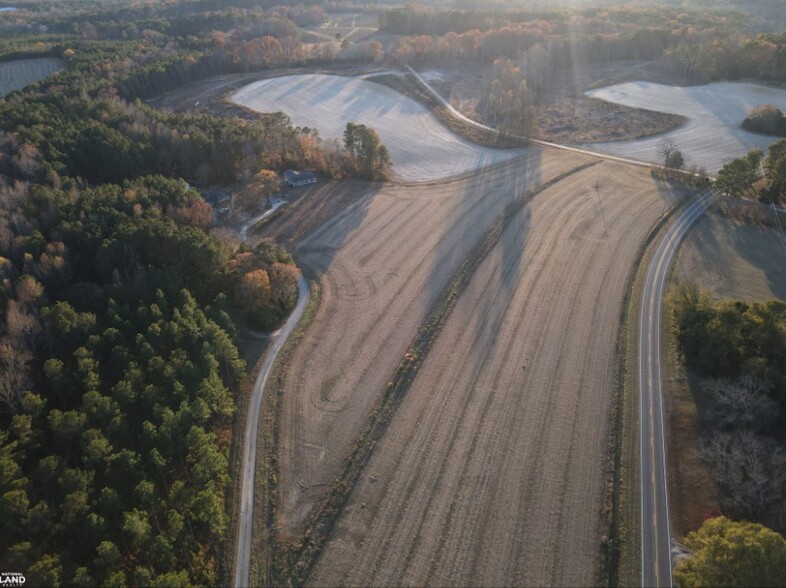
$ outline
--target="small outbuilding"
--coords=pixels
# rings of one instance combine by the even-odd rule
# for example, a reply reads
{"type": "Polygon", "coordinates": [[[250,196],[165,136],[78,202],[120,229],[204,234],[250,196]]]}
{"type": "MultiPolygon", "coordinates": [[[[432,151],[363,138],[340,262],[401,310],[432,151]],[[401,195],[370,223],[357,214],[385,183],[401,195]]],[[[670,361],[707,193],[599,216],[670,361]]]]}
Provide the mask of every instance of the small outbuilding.
{"type": "Polygon", "coordinates": [[[308,171],[298,172],[294,170],[286,170],[284,173],[284,179],[289,187],[297,187],[317,183],[317,178],[314,172],[308,171]]]}

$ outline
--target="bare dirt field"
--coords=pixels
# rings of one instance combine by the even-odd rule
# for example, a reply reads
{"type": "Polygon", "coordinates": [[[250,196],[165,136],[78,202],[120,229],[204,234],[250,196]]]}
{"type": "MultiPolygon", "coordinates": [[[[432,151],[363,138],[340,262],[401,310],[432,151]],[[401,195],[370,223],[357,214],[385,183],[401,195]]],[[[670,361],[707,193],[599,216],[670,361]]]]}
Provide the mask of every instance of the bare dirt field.
{"type": "MultiPolygon", "coordinates": [[[[670,188],[657,184],[646,171],[617,164],[603,163],[574,174],[543,191],[514,218],[461,297],[366,468],[310,578],[313,585],[552,585],[593,584],[599,564],[609,412],[614,394],[615,349],[625,288],[638,247],[653,224],[678,198],[670,188]],[[599,183],[601,206],[594,186],[599,183]]],[[[587,160],[570,154],[544,151],[527,164],[508,166],[448,185],[387,189],[362,200],[302,242],[297,254],[324,268],[325,300],[290,366],[283,398],[280,461],[280,532],[295,532],[324,485],[335,477],[340,461],[433,301],[460,260],[510,198],[587,160]]]]}
{"type": "MultiPolygon", "coordinates": [[[[749,222],[748,220],[710,211],[691,231],[680,248],[675,268],[675,274],[678,279],[693,281],[708,289],[718,298],[731,298],[749,301],[766,300],[774,298],[786,299],[786,244],[775,222],[766,224],[749,222]]],[[[781,215],[781,221],[786,229],[786,215],[781,215]]],[[[764,208],[765,219],[773,214],[764,208]]]]}
{"type": "MultiPolygon", "coordinates": [[[[590,159],[572,154],[531,149],[526,157],[464,179],[433,185],[376,187],[357,194],[355,202],[297,244],[295,251],[299,263],[320,276],[322,293],[319,307],[309,330],[293,353],[283,384],[279,451],[280,475],[279,528],[283,536],[296,536],[326,486],[336,478],[354,440],[374,409],[392,374],[422,322],[460,264],[501,210],[523,191],[590,159]]],[[[265,229],[275,235],[282,231],[282,222],[265,229]]]]}
{"type": "Polygon", "coordinates": [[[394,176],[406,181],[436,180],[464,173],[521,156],[522,150],[505,150],[480,147],[455,135],[437,120],[427,107],[385,86],[362,79],[316,74],[273,78],[251,84],[234,93],[230,98],[236,103],[260,112],[284,112],[292,117],[295,124],[318,129],[322,138],[342,140],[344,128],[349,121],[373,126],[379,133],[391,156],[394,176]]]}
{"type": "Polygon", "coordinates": [[[664,136],[674,140],[685,156],[686,163],[704,167],[710,173],[716,172],[726,161],[743,155],[750,150],[758,147],[764,149],[779,138],[755,134],[744,130],[740,126],[750,110],[762,104],[774,104],[782,109],[786,109],[786,89],[770,87],[758,84],[735,82],[719,82],[698,86],[684,87],[637,81],[591,90],[586,95],[620,105],[631,106],[684,116],[689,120],[686,124],[661,136],[631,141],[623,141],[585,145],[589,149],[654,162],[660,162],[659,145],[664,136]]]}
{"type": "Polygon", "coordinates": [[[0,63],[0,97],[4,96],[14,91],[20,90],[29,85],[45,78],[55,72],[63,69],[65,64],[62,59],[52,58],[34,58],[0,63]]]}

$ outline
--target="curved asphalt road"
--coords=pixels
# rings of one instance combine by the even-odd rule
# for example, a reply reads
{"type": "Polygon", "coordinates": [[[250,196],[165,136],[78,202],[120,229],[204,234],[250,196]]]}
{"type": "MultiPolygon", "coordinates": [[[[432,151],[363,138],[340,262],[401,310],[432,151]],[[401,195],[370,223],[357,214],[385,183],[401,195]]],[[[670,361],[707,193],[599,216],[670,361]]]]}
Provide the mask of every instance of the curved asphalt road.
{"type": "Polygon", "coordinates": [[[254,490],[258,429],[264,388],[277,356],[286,341],[303,315],[309,299],[309,286],[302,274],[298,279],[298,302],[290,316],[276,335],[273,343],[266,353],[263,365],[257,377],[249,403],[244,434],[242,464],[242,479],[235,568],[234,586],[238,588],[248,587],[250,582],[250,562],[253,516],[254,490]]]}
{"type": "Polygon", "coordinates": [[[659,245],[649,267],[642,297],[639,356],[640,367],[641,497],[641,517],[642,583],[643,587],[672,586],[671,538],[668,505],[668,490],[660,364],[660,321],[663,291],[668,275],[670,262],[685,234],[708,207],[714,195],[710,190],[686,209],[671,227],[659,245]]]}

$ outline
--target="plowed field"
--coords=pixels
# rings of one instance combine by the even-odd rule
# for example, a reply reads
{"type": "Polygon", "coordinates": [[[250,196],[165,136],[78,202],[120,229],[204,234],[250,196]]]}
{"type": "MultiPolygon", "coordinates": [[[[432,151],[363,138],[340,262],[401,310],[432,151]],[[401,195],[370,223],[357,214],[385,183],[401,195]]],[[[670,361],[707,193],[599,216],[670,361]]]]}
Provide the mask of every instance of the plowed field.
{"type": "MultiPolygon", "coordinates": [[[[614,163],[603,163],[573,174],[540,193],[514,217],[463,293],[369,462],[308,581],[314,585],[593,585],[598,571],[609,418],[615,383],[615,348],[625,291],[639,248],[654,223],[679,197],[672,189],[654,182],[648,171],[614,163]]],[[[291,404],[289,439],[302,449],[290,453],[292,473],[284,489],[294,489],[299,474],[310,484],[321,480],[320,459],[354,418],[349,415],[384,383],[385,360],[397,354],[397,334],[415,320],[429,297],[409,294],[401,311],[393,311],[406,287],[375,290],[395,321],[379,331],[350,313],[344,329],[356,337],[332,337],[324,327],[318,341],[352,360],[336,363],[316,354],[320,344],[316,339],[300,348],[314,363],[302,362],[299,407],[291,404]],[[353,371],[366,375],[343,388],[320,387],[312,369],[320,365],[330,366],[340,378],[353,371]],[[332,406],[338,409],[327,420],[322,412],[332,406]]],[[[408,237],[381,247],[399,252],[402,268],[426,252],[433,271],[422,276],[414,267],[402,274],[409,282],[425,280],[416,293],[449,271],[449,264],[439,261],[440,242],[450,240],[443,249],[456,256],[464,246],[461,227],[442,222],[445,231],[428,226],[439,217],[439,197],[418,199],[407,216],[394,215],[408,237]]],[[[461,213],[468,230],[480,230],[482,216],[461,213]]],[[[357,244],[359,256],[387,241],[378,234],[374,246],[357,244]]],[[[360,284],[355,293],[371,287],[355,276],[342,282],[360,284]]],[[[289,501],[289,513],[298,513],[298,501],[289,501]]],[[[451,200],[455,213],[463,209],[451,200]]],[[[388,256],[379,252],[378,263],[388,256]]]]}
{"type": "Polygon", "coordinates": [[[300,262],[322,276],[322,299],[311,326],[293,354],[284,383],[281,418],[279,527],[284,535],[297,534],[321,493],[339,474],[342,461],[377,404],[386,385],[421,324],[462,261],[504,207],[521,193],[590,159],[573,154],[533,149],[527,157],[468,178],[429,186],[387,186],[374,194],[359,195],[356,203],[344,209],[330,221],[301,241],[295,251],[300,262]]]}
{"type": "Polygon", "coordinates": [[[318,74],[308,74],[273,78],[253,83],[235,92],[230,98],[237,103],[260,112],[285,112],[299,126],[316,128],[324,139],[342,140],[345,126],[349,121],[375,127],[391,155],[394,175],[403,180],[416,181],[440,179],[476,170],[489,165],[506,161],[522,155],[522,151],[482,148],[455,135],[439,122],[424,105],[385,86],[362,79],[318,74]]]}

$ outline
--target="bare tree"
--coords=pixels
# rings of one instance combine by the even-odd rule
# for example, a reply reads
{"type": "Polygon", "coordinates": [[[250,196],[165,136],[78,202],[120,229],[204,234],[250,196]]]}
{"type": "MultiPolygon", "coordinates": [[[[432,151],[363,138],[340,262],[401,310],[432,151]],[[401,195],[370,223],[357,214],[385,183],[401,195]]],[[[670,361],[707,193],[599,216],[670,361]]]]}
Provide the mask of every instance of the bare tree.
{"type": "Polygon", "coordinates": [[[41,325],[34,315],[26,311],[23,306],[14,300],[9,300],[7,304],[6,315],[6,329],[11,338],[20,344],[24,343],[28,348],[35,348],[36,342],[41,331],[41,325]]]}
{"type": "Polygon", "coordinates": [[[736,381],[721,379],[707,379],[702,382],[702,388],[711,398],[710,407],[706,410],[705,418],[707,425],[713,428],[728,429],[768,430],[774,424],[778,414],[778,403],[766,394],[771,388],[771,384],[765,380],[751,376],[744,376],[736,381]]]}
{"type": "Polygon", "coordinates": [[[721,492],[721,501],[725,509],[735,516],[762,516],[772,507],[782,503],[786,481],[786,454],[781,446],[773,439],[759,435],[749,430],[716,433],[703,442],[700,452],[709,465],[721,492]]]}
{"type": "Polygon", "coordinates": [[[676,143],[673,139],[667,137],[660,141],[658,148],[658,152],[662,158],[664,167],[667,169],[680,169],[684,164],[684,158],[676,143]]]}
{"type": "Polygon", "coordinates": [[[672,139],[667,137],[661,140],[658,145],[658,152],[661,157],[665,168],[667,165],[667,163],[672,153],[677,150],[677,146],[676,142],[672,139]]]}

